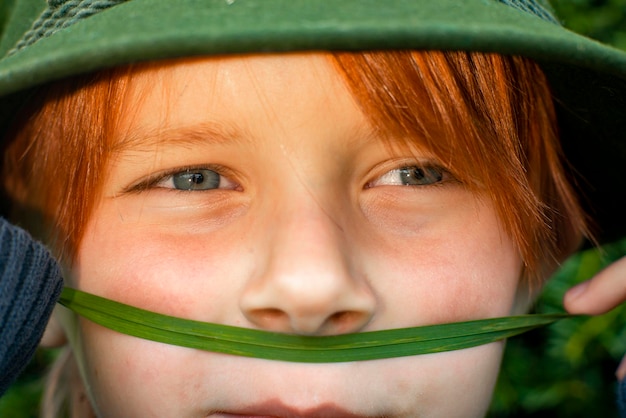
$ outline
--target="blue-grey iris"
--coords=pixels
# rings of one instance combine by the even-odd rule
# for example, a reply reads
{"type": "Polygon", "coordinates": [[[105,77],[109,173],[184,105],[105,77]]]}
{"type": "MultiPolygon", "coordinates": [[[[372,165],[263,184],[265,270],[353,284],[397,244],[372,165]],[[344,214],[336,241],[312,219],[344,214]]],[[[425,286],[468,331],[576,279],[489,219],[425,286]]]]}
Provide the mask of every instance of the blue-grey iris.
{"type": "Polygon", "coordinates": [[[173,183],[176,189],[181,190],[209,190],[218,188],[220,183],[220,175],[214,171],[206,169],[198,169],[194,170],[188,170],[183,172],[177,173],[172,176],[173,183]]]}
{"type": "Polygon", "coordinates": [[[443,171],[436,167],[421,167],[413,166],[411,167],[404,167],[399,170],[400,179],[403,185],[426,185],[440,182],[443,178],[443,171]]]}

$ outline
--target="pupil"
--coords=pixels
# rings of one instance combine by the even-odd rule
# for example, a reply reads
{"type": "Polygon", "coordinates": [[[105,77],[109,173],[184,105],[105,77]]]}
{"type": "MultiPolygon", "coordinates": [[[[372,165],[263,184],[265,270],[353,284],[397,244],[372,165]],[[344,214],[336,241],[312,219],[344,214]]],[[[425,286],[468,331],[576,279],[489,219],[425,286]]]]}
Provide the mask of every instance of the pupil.
{"type": "Polygon", "coordinates": [[[204,180],[204,178],[203,174],[199,173],[192,173],[190,177],[190,182],[197,185],[197,184],[201,184],[204,180]]]}
{"type": "Polygon", "coordinates": [[[404,185],[424,185],[436,183],[442,181],[443,175],[440,170],[430,167],[423,168],[419,167],[406,167],[400,171],[401,176],[404,185]]]}
{"type": "Polygon", "coordinates": [[[176,174],[173,177],[174,186],[180,190],[206,190],[218,188],[220,183],[220,175],[210,170],[201,169],[196,171],[187,171],[176,174]]]}
{"type": "Polygon", "coordinates": [[[423,170],[417,167],[410,168],[406,168],[401,171],[402,176],[407,184],[415,184],[421,180],[425,177],[423,170]]]}
{"type": "Polygon", "coordinates": [[[422,169],[416,167],[412,170],[412,174],[414,178],[420,180],[424,178],[425,177],[424,172],[422,169]]]}

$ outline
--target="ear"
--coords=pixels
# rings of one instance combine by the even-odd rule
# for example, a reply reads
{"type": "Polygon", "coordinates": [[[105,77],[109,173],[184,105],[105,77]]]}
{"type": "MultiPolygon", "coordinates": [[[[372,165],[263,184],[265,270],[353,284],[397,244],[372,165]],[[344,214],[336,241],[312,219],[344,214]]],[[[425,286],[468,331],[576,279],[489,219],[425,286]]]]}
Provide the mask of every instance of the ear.
{"type": "Polygon", "coordinates": [[[67,343],[67,339],[64,331],[59,320],[59,315],[56,307],[49,320],[39,345],[45,348],[54,348],[63,346],[67,343]]]}

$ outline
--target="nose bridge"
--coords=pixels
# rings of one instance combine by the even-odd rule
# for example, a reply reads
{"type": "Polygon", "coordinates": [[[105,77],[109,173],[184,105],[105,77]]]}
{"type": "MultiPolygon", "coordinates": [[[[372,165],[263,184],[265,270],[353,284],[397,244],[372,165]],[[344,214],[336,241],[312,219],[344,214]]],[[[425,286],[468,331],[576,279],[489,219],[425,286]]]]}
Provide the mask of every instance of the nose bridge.
{"type": "Polygon", "coordinates": [[[276,331],[310,334],[322,334],[354,332],[369,322],[375,306],[373,293],[366,282],[356,274],[354,270],[342,219],[336,217],[331,205],[323,205],[311,195],[276,206],[267,248],[263,252],[266,256],[255,277],[251,278],[242,298],[241,306],[245,316],[258,326],[276,331]]]}
{"type": "Polygon", "coordinates": [[[335,217],[333,211],[327,206],[312,198],[301,199],[288,207],[284,207],[272,234],[272,242],[269,251],[268,272],[273,271],[278,274],[277,278],[302,275],[304,271],[316,272],[322,276],[317,280],[291,280],[286,285],[302,281],[307,283],[311,286],[322,285],[327,276],[349,274],[350,262],[345,246],[344,226],[341,220],[335,217]]]}

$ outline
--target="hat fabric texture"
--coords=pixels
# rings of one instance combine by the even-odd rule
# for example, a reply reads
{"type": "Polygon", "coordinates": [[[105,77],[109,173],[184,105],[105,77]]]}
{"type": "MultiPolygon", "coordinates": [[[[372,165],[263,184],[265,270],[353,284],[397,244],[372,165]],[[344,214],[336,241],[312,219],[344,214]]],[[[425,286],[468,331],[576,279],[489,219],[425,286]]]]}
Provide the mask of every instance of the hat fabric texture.
{"type": "Polygon", "coordinates": [[[555,97],[563,147],[586,209],[599,223],[597,234],[601,242],[626,236],[626,194],[621,191],[626,171],[626,53],[573,33],[560,26],[546,3],[539,0],[170,0],[48,0],[2,0],[0,7],[0,25],[4,16],[4,30],[0,31],[0,127],[0,134],[30,90],[42,84],[68,76],[138,61],[202,55],[318,50],[377,50],[398,49],[479,51],[526,56],[538,62],[546,73],[555,97]]]}

